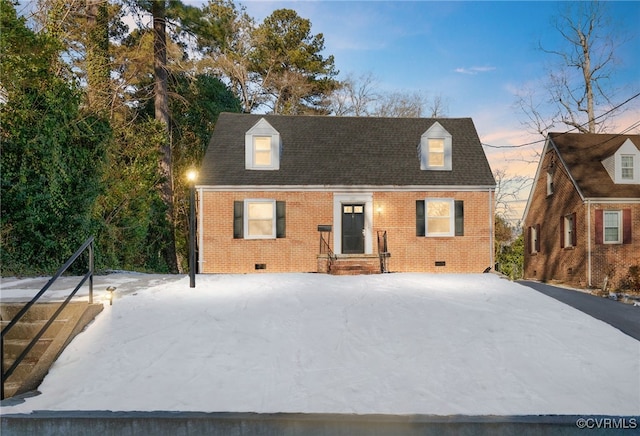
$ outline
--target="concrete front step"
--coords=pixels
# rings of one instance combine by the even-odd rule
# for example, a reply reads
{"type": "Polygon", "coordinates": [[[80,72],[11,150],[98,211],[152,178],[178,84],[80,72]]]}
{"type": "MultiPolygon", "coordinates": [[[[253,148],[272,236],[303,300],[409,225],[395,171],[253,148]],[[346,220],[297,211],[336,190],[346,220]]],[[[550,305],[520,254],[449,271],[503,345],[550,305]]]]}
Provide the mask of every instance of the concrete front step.
{"type": "MultiPolygon", "coordinates": [[[[4,381],[5,398],[35,389],[40,383],[53,363],[72,339],[86,327],[103,309],[103,304],[89,304],[85,302],[69,303],[39,340],[12,374],[4,381]]],[[[47,320],[57,311],[61,303],[39,303],[32,306],[24,316],[5,337],[4,344],[4,370],[8,369],[45,324],[47,320]]],[[[24,307],[24,303],[2,303],[0,307],[0,314],[2,318],[2,329],[4,330],[12,318],[24,307]]]]}
{"type": "Polygon", "coordinates": [[[363,256],[355,256],[339,257],[332,262],[329,273],[333,275],[349,275],[372,274],[377,274],[381,272],[380,269],[379,256],[365,255],[363,256]]]}
{"type": "MultiPolygon", "coordinates": [[[[4,337],[6,347],[6,341],[12,339],[33,338],[44,326],[47,322],[47,320],[38,320],[36,321],[22,321],[15,325],[4,337]]],[[[43,339],[54,339],[64,326],[68,320],[58,318],[50,325],[41,337],[43,339]]],[[[0,326],[1,330],[4,330],[11,321],[1,321],[0,326]]]]}

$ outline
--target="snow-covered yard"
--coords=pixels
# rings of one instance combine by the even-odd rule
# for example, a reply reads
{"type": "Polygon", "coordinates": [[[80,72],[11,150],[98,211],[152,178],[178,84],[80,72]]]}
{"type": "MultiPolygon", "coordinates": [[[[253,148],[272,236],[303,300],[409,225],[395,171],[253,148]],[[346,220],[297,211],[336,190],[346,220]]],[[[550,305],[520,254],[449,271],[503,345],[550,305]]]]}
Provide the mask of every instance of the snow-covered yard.
{"type": "MultiPolygon", "coordinates": [[[[640,415],[640,343],[606,324],[528,288],[490,274],[462,275],[400,274],[346,277],[310,274],[198,275],[196,289],[190,289],[188,276],[121,295],[101,313],[87,331],[77,337],[58,360],[38,390],[43,393],[15,406],[3,407],[2,413],[25,413],[34,410],[193,411],[304,412],[464,415],[585,414],[640,415]]],[[[11,286],[4,286],[3,298],[11,297],[11,286]]]]}

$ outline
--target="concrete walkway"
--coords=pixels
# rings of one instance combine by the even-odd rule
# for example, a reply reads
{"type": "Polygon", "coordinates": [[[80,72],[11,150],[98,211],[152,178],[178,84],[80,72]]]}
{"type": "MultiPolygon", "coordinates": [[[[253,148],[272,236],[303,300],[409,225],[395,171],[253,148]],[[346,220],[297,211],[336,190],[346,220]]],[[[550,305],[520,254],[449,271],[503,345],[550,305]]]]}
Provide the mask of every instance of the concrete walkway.
{"type": "Polygon", "coordinates": [[[620,330],[624,333],[640,341],[640,307],[611,300],[574,290],[566,289],[542,283],[529,281],[519,281],[519,283],[538,291],[557,300],[573,307],[620,330]]]}

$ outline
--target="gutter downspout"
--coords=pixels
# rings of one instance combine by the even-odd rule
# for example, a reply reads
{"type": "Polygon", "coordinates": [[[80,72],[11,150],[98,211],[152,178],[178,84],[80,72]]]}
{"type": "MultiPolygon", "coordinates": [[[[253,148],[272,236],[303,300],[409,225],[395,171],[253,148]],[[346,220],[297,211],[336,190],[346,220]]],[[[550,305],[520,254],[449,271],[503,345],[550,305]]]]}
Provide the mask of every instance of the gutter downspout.
{"type": "Polygon", "coordinates": [[[588,287],[592,287],[592,274],[591,241],[591,200],[587,199],[587,257],[587,277],[588,287]]]}
{"type": "Polygon", "coordinates": [[[490,266],[493,270],[495,268],[494,251],[494,223],[493,198],[493,191],[491,188],[488,190],[489,196],[489,219],[490,239],[489,243],[490,245],[489,250],[490,248],[490,266]]]}

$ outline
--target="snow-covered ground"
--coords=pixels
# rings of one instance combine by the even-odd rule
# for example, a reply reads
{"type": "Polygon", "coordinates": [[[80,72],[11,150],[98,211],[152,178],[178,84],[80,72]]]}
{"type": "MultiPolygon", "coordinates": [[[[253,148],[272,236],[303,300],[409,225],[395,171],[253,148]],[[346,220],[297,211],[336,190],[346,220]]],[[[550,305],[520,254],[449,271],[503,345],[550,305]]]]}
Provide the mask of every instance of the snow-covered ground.
{"type": "MultiPolygon", "coordinates": [[[[463,275],[399,274],[346,277],[309,274],[198,275],[196,288],[190,289],[188,277],[169,279],[154,277],[149,287],[127,288],[132,276],[114,274],[100,278],[101,284],[116,282],[129,292],[118,291],[113,306],[107,305],[90,327],[70,344],[40,386],[42,394],[17,405],[2,408],[2,413],[25,413],[36,410],[299,412],[464,415],[597,414],[640,415],[640,343],[608,325],[544,295],[491,274],[463,275]]],[[[9,299],[25,292],[19,282],[3,280],[2,299],[9,299]]]]}

